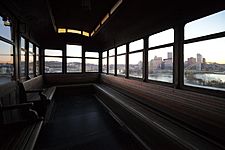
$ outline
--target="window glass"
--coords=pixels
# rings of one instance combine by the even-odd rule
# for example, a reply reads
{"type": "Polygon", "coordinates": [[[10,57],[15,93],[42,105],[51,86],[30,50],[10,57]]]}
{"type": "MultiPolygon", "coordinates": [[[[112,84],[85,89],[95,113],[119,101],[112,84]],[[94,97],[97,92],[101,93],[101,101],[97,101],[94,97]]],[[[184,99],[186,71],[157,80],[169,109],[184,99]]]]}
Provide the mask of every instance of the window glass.
{"type": "Polygon", "coordinates": [[[126,71],[126,68],[125,70],[126,66],[125,63],[126,65],[126,55],[119,55],[121,56],[117,56],[117,74],[120,75],[125,75],[126,71]]]}
{"type": "Polygon", "coordinates": [[[107,51],[106,51],[102,53],[102,57],[105,58],[103,57],[107,57],[107,51]]]}
{"type": "Polygon", "coordinates": [[[189,39],[198,37],[208,35],[215,33],[219,33],[220,32],[225,31],[225,25],[224,27],[225,21],[225,10],[220,12],[219,12],[205,17],[191,22],[187,24],[186,23],[185,30],[185,39],[189,39]]]}
{"type": "Polygon", "coordinates": [[[26,75],[26,66],[25,61],[26,55],[25,44],[25,40],[22,36],[21,39],[20,43],[21,47],[20,51],[21,49],[20,54],[20,75],[21,77],[25,77],[26,75]]]}
{"type": "Polygon", "coordinates": [[[114,74],[115,72],[115,57],[109,57],[109,73],[114,74]]]}
{"type": "Polygon", "coordinates": [[[6,26],[4,23],[3,19],[0,15],[0,36],[2,36],[2,37],[7,39],[10,40],[11,40],[11,27],[10,26],[6,26]]]}
{"type": "Polygon", "coordinates": [[[39,49],[40,48],[36,47],[36,74],[39,75],[40,73],[40,68],[39,55],[39,49]]]}
{"type": "Polygon", "coordinates": [[[66,47],[67,45],[67,56],[74,57],[82,57],[82,46],[78,45],[68,45],[67,43],[66,47]]]}
{"type": "Polygon", "coordinates": [[[225,37],[221,38],[214,39],[198,42],[187,44],[184,45],[184,83],[185,85],[201,87],[205,88],[214,89],[225,90],[225,57],[224,59],[225,53],[225,49],[224,51],[225,45],[225,37]]]}
{"type": "Polygon", "coordinates": [[[33,48],[33,44],[31,43],[29,43],[29,74],[32,78],[34,74],[34,57],[33,48]]]}
{"type": "Polygon", "coordinates": [[[123,46],[119,46],[117,49],[117,55],[121,54],[125,54],[126,52],[126,45],[121,45],[123,46]]]}
{"type": "Polygon", "coordinates": [[[45,73],[62,73],[62,58],[56,57],[45,57],[45,73]]]}
{"type": "Polygon", "coordinates": [[[110,51],[109,49],[109,56],[114,56],[115,54],[115,49],[111,49],[110,51]]]}
{"type": "Polygon", "coordinates": [[[174,31],[173,29],[169,29],[169,30],[164,31],[150,36],[149,39],[149,47],[152,47],[166,44],[171,43],[175,42],[174,41],[174,31]]]}
{"type": "Polygon", "coordinates": [[[98,63],[99,65],[99,60],[97,59],[87,59],[86,57],[85,61],[86,67],[85,66],[86,72],[98,72],[99,71],[99,67],[98,63]]]}
{"type": "Polygon", "coordinates": [[[82,59],[80,58],[67,58],[67,72],[81,72],[82,70],[82,59]]]}
{"type": "Polygon", "coordinates": [[[102,61],[102,72],[107,73],[107,58],[103,58],[102,61]]]}
{"type": "Polygon", "coordinates": [[[153,80],[167,82],[172,83],[173,81],[173,47],[165,47],[167,48],[163,48],[151,50],[148,51],[148,71],[149,71],[148,75],[148,79],[153,80]]]}
{"type": "Polygon", "coordinates": [[[7,82],[9,82],[11,80],[13,73],[14,68],[13,67],[13,46],[10,44],[6,43],[2,41],[0,41],[0,84],[7,82]]]}
{"type": "Polygon", "coordinates": [[[129,50],[130,52],[138,50],[142,50],[144,47],[144,43],[143,39],[141,39],[130,43],[129,46],[129,50]]]}
{"type": "Polygon", "coordinates": [[[45,49],[45,56],[62,56],[62,50],[54,50],[50,49],[52,50],[48,49],[45,49]]]}
{"type": "Polygon", "coordinates": [[[143,52],[139,52],[135,53],[129,54],[129,76],[133,77],[142,78],[143,75],[142,74],[143,58],[143,52]]]}
{"type": "Polygon", "coordinates": [[[85,57],[99,58],[99,53],[97,52],[85,52],[85,57]]]}

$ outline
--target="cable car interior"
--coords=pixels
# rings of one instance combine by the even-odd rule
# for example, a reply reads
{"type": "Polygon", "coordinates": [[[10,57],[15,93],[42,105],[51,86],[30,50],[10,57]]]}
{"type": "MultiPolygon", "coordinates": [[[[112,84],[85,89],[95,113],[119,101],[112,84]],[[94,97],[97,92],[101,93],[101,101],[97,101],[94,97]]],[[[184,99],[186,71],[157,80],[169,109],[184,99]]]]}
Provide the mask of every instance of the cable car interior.
{"type": "Polygon", "coordinates": [[[155,150],[220,150],[225,149],[225,0],[201,1],[188,0],[183,1],[143,0],[136,1],[128,0],[67,0],[63,1],[49,0],[0,0],[0,150],[155,150]]]}

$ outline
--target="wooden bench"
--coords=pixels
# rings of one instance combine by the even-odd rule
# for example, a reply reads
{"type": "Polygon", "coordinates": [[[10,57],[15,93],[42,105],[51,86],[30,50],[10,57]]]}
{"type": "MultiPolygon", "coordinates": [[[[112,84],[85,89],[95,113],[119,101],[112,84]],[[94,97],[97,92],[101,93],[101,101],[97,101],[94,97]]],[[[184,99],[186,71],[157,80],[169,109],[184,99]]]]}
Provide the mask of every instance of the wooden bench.
{"type": "Polygon", "coordinates": [[[222,145],[211,139],[205,135],[197,132],[186,126],[177,120],[170,117],[170,116],[163,113],[162,112],[142,104],[136,97],[134,98],[128,96],[123,93],[119,92],[122,89],[116,89],[104,84],[95,84],[96,93],[96,97],[108,110],[112,115],[120,124],[125,126],[129,130],[144,144],[147,149],[197,149],[201,150],[210,149],[214,150],[219,149],[225,149],[224,145],[222,145]]]}
{"type": "Polygon", "coordinates": [[[38,111],[38,112],[42,117],[47,118],[44,120],[47,120],[50,115],[50,113],[54,103],[53,97],[55,93],[56,87],[54,86],[48,87],[44,82],[43,76],[41,74],[40,76],[33,78],[24,82],[18,82],[18,84],[20,88],[20,98],[22,103],[27,102],[33,102],[34,104],[34,109],[38,111]]]}
{"type": "Polygon", "coordinates": [[[18,88],[16,87],[16,83],[9,83],[8,85],[4,85],[4,87],[0,87],[0,142],[0,149],[3,150],[31,150],[34,148],[35,144],[43,123],[43,119],[39,117],[36,111],[32,110],[33,104],[34,103],[17,103],[19,102],[18,97],[18,88]]]}

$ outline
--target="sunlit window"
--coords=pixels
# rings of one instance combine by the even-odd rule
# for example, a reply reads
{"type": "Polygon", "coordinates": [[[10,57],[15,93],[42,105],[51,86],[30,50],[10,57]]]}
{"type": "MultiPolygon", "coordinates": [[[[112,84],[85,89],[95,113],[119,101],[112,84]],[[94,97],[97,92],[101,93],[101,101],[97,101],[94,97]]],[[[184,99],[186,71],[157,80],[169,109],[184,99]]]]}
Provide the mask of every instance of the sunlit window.
{"type": "Polygon", "coordinates": [[[131,77],[142,78],[143,76],[143,53],[144,43],[143,39],[142,39],[135,41],[129,44],[129,76],[131,77]]]}
{"type": "Polygon", "coordinates": [[[0,36],[6,39],[11,40],[11,27],[6,25],[3,20],[6,19],[6,20],[10,18],[6,18],[2,19],[4,18],[0,16],[0,36]]]}
{"type": "Polygon", "coordinates": [[[45,52],[45,69],[44,67],[45,73],[62,73],[62,50],[56,50],[50,49],[46,49],[45,52]]]}
{"type": "Polygon", "coordinates": [[[66,52],[67,60],[67,73],[77,73],[82,72],[82,46],[80,45],[71,45],[67,44],[66,46],[67,48],[66,52]]]}
{"type": "Polygon", "coordinates": [[[39,75],[40,73],[40,65],[39,56],[40,52],[39,51],[39,47],[36,47],[36,75],[39,75]]]}
{"type": "Polygon", "coordinates": [[[225,45],[225,37],[222,38],[214,39],[198,42],[187,44],[184,45],[184,83],[185,85],[201,87],[213,89],[216,89],[225,90],[225,57],[224,59],[225,53],[224,49],[225,45]]]}
{"type": "Polygon", "coordinates": [[[7,43],[0,40],[0,84],[11,81],[11,80],[13,73],[13,47],[12,45],[7,43]]]}
{"type": "Polygon", "coordinates": [[[102,54],[102,72],[107,73],[107,51],[104,51],[102,54]]]}
{"type": "Polygon", "coordinates": [[[208,35],[225,31],[225,14],[225,10],[222,11],[211,15],[210,15],[200,19],[196,20],[185,25],[185,39],[189,39],[198,37],[208,35]]]}
{"type": "Polygon", "coordinates": [[[150,36],[149,39],[149,47],[152,47],[166,44],[173,43],[174,41],[174,29],[168,29],[168,30],[160,32],[156,34],[150,36]]]}
{"type": "Polygon", "coordinates": [[[85,61],[85,68],[86,72],[98,72],[99,70],[99,53],[97,52],[85,52],[85,58],[86,56],[85,61]]]}
{"type": "Polygon", "coordinates": [[[29,43],[29,76],[32,77],[34,76],[34,58],[33,45],[32,43],[29,43]]]}
{"type": "Polygon", "coordinates": [[[168,30],[160,32],[156,34],[149,36],[149,45],[150,49],[152,46],[152,49],[148,50],[148,79],[151,80],[164,82],[173,83],[173,46],[169,46],[166,44],[173,44],[174,42],[174,30],[172,29],[168,29],[168,30]],[[161,46],[163,48],[153,48],[157,46],[161,46]]]}
{"type": "Polygon", "coordinates": [[[114,74],[115,72],[115,49],[111,49],[110,51],[109,49],[109,72],[110,74],[114,74]]]}
{"type": "MultiPolygon", "coordinates": [[[[213,38],[209,37],[203,40],[197,41],[189,42],[185,40],[184,49],[184,84],[190,86],[198,87],[217,90],[221,90],[225,91],[225,53],[224,49],[225,45],[225,37],[221,37],[213,38]]],[[[185,26],[185,39],[190,39],[193,38],[204,36],[225,31],[225,25],[224,27],[225,21],[224,19],[225,15],[225,10],[220,12],[216,13],[206,17],[193,21],[189,23],[185,26]]]]}
{"type": "Polygon", "coordinates": [[[148,51],[149,67],[148,71],[149,71],[148,75],[148,79],[153,80],[159,81],[168,82],[172,83],[173,81],[173,47],[165,47],[167,48],[156,49],[148,51]]]}
{"type": "Polygon", "coordinates": [[[117,49],[117,74],[120,75],[125,75],[126,71],[126,45],[121,45],[123,46],[119,46],[117,49]]]}
{"type": "Polygon", "coordinates": [[[21,42],[20,40],[21,45],[20,54],[20,75],[21,77],[25,77],[26,75],[26,65],[25,61],[26,55],[25,44],[25,40],[22,36],[21,38],[21,42]]]}
{"type": "Polygon", "coordinates": [[[129,44],[129,52],[130,52],[138,50],[142,50],[144,47],[144,43],[143,39],[142,39],[135,41],[129,44]]]}

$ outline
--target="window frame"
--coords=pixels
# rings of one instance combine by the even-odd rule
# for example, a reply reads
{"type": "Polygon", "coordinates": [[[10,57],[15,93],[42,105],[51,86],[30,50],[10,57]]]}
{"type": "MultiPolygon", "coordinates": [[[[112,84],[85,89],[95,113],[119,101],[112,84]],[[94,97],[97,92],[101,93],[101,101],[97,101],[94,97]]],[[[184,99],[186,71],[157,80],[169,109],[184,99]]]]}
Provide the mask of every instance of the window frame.
{"type": "Polygon", "coordinates": [[[172,26],[171,28],[167,29],[161,31],[148,36],[148,45],[149,45],[150,41],[149,42],[149,37],[150,37],[156,34],[163,33],[165,31],[167,31],[173,29],[173,39],[174,37],[172,44],[171,42],[169,43],[156,45],[154,46],[148,46],[147,52],[148,53],[150,52],[148,51],[153,51],[159,49],[167,48],[172,47],[173,51],[171,52],[173,53],[172,56],[173,66],[172,64],[173,68],[172,71],[174,72],[172,73],[173,77],[172,82],[168,82],[157,80],[153,80],[149,79],[149,56],[148,54],[147,63],[147,75],[148,73],[146,80],[148,81],[146,82],[154,83],[158,84],[156,83],[172,86],[170,85],[174,85],[175,81],[175,68],[176,70],[175,65],[175,30],[172,26]]]}
{"type": "Polygon", "coordinates": [[[102,72],[100,73],[108,74],[108,51],[106,50],[107,51],[103,51],[102,54],[102,67],[101,65],[102,68],[102,72]],[[103,72],[103,59],[106,59],[106,72],[103,72]],[[106,52],[106,57],[103,56],[103,53],[106,52]]]}
{"type": "Polygon", "coordinates": [[[91,51],[85,51],[85,73],[99,73],[100,69],[100,64],[99,66],[100,62],[99,59],[100,61],[99,57],[100,59],[100,54],[101,53],[97,52],[94,53],[98,53],[98,57],[86,57],[86,52],[93,52],[91,51]],[[86,59],[91,59],[98,60],[98,71],[88,71],[86,70],[86,66],[87,64],[86,59]]]}
{"type": "Polygon", "coordinates": [[[63,50],[57,49],[44,49],[44,53],[43,62],[44,65],[42,66],[44,66],[43,71],[44,74],[63,74],[63,50]],[[62,72],[56,72],[50,73],[46,73],[45,69],[46,63],[46,57],[51,58],[61,58],[62,62],[62,72]],[[45,55],[45,51],[47,50],[52,50],[50,51],[58,50],[62,52],[62,56],[57,56],[51,55],[53,56],[47,55],[45,55]]]}
{"type": "Polygon", "coordinates": [[[127,52],[126,53],[127,49],[127,45],[125,44],[121,45],[116,48],[117,53],[116,51],[116,65],[115,63],[117,71],[118,69],[118,57],[121,56],[125,56],[125,63],[124,61],[125,69],[125,73],[123,74],[118,74],[118,70],[117,72],[116,76],[117,74],[117,76],[126,77],[127,67],[126,66],[127,52]],[[118,54],[118,49],[123,46],[124,46],[125,46],[125,52],[121,53],[118,54]]]}

